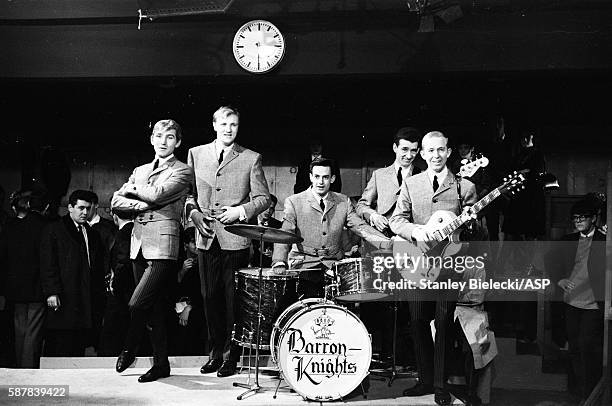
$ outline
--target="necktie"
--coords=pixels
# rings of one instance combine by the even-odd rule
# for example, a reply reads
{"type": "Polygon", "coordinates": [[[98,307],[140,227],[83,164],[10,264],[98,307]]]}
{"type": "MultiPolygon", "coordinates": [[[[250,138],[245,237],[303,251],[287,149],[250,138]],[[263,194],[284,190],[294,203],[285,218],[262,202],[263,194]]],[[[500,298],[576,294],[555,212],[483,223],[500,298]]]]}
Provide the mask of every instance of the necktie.
{"type": "Polygon", "coordinates": [[[403,182],[402,172],[402,168],[401,167],[398,169],[397,176],[398,185],[401,187],[403,182]]]}
{"type": "Polygon", "coordinates": [[[320,199],[320,207],[323,212],[325,211],[325,204],[323,199],[320,199]]]}
{"type": "Polygon", "coordinates": [[[437,191],[437,190],[439,186],[438,179],[437,180],[437,175],[434,175],[433,184],[433,190],[434,192],[437,191]]]}
{"type": "Polygon", "coordinates": [[[219,161],[218,159],[218,163],[220,166],[223,161],[224,154],[224,150],[222,150],[220,154],[219,161]]]}
{"type": "Polygon", "coordinates": [[[159,166],[159,161],[157,158],[154,162],[153,169],[154,172],[159,166]]]}

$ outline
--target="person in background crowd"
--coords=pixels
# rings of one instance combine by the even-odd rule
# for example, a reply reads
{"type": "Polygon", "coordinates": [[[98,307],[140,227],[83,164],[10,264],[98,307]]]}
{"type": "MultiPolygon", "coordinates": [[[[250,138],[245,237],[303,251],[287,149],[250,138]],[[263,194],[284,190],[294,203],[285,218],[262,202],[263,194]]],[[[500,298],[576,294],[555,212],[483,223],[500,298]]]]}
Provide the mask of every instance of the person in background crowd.
{"type": "Polygon", "coordinates": [[[101,337],[99,356],[118,356],[123,348],[130,321],[130,316],[128,304],[135,288],[135,284],[130,257],[131,234],[135,223],[129,216],[123,218],[113,212],[114,224],[119,228],[110,246],[110,277],[105,278],[107,298],[101,337]]]}
{"type": "Polygon", "coordinates": [[[174,150],[181,145],[182,135],[180,126],[174,119],[159,120],[154,126],[150,138],[155,154],[153,162],[135,168],[128,181],[114,194],[111,204],[113,211],[136,214],[130,247],[130,256],[132,260],[136,286],[129,303],[131,320],[123,350],[117,359],[116,372],[122,372],[134,362],[137,349],[148,324],[154,353],[152,368],[137,379],[141,384],[170,376],[170,367],[168,357],[167,328],[166,324],[167,316],[170,311],[170,295],[173,291],[168,286],[173,283],[179,251],[179,239],[184,202],[193,178],[193,172],[190,167],[174,158],[174,150]]]}
{"type": "Polygon", "coordinates": [[[101,324],[103,312],[101,305],[104,301],[104,248],[98,233],[92,230],[87,223],[86,219],[92,207],[91,194],[84,190],[76,190],[70,194],[68,201],[68,214],[44,228],[41,236],[40,251],[41,284],[48,308],[46,320],[45,356],[83,357],[91,329],[101,324]]]}
{"type": "Polygon", "coordinates": [[[571,393],[583,401],[587,398],[601,377],[602,371],[604,319],[605,277],[605,244],[606,236],[595,228],[596,210],[591,199],[582,199],[574,204],[571,209],[572,220],[577,231],[564,236],[556,247],[555,254],[550,257],[555,261],[551,268],[561,291],[565,305],[565,319],[569,350],[570,365],[569,372],[569,384],[571,393]]]}
{"type": "Polygon", "coordinates": [[[98,212],[99,204],[99,199],[97,194],[92,191],[91,194],[91,198],[93,202],[92,210],[89,214],[87,221],[90,227],[98,232],[102,240],[105,247],[109,252],[113,242],[117,228],[114,222],[106,218],[100,216],[98,212]]]}
{"type": "Polygon", "coordinates": [[[206,339],[204,308],[199,275],[198,256],[195,239],[195,227],[189,227],[183,233],[183,247],[177,279],[176,290],[174,294],[176,318],[174,320],[173,353],[177,355],[199,355],[204,354],[206,339]]]}
{"type": "Polygon", "coordinates": [[[42,231],[47,222],[40,213],[42,198],[32,195],[31,191],[17,191],[11,195],[10,204],[16,216],[8,221],[0,236],[0,296],[4,296],[13,305],[15,342],[16,366],[22,368],[38,368],[42,349],[43,329],[45,314],[45,301],[42,291],[40,277],[40,240],[42,231]]]}

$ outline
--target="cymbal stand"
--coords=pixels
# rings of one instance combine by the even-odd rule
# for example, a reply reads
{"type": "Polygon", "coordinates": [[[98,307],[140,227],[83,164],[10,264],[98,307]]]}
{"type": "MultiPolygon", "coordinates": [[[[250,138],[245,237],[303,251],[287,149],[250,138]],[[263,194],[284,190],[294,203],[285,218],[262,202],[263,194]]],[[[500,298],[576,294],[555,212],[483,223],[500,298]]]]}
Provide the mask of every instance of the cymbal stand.
{"type": "Polygon", "coordinates": [[[404,372],[398,372],[396,365],[397,326],[398,301],[396,298],[394,301],[393,314],[394,314],[392,340],[392,362],[391,369],[376,369],[370,370],[370,374],[374,377],[382,378],[384,380],[386,377],[388,380],[388,385],[390,388],[394,380],[398,379],[407,378],[412,378],[416,376],[412,373],[404,372]]]}
{"type": "MultiPolygon", "coordinates": [[[[233,387],[242,387],[248,390],[238,396],[237,395],[237,400],[241,400],[245,398],[245,396],[251,393],[257,393],[264,390],[259,384],[259,365],[260,361],[259,357],[261,322],[263,316],[261,311],[262,293],[263,286],[262,275],[263,270],[262,266],[263,262],[263,232],[260,232],[260,236],[259,240],[260,244],[260,265],[258,275],[258,281],[259,285],[258,294],[258,308],[257,329],[255,333],[256,337],[256,345],[255,350],[256,354],[255,365],[255,378],[253,384],[245,383],[233,382],[233,387]]],[[[249,370],[250,372],[250,365],[249,370]]]]}

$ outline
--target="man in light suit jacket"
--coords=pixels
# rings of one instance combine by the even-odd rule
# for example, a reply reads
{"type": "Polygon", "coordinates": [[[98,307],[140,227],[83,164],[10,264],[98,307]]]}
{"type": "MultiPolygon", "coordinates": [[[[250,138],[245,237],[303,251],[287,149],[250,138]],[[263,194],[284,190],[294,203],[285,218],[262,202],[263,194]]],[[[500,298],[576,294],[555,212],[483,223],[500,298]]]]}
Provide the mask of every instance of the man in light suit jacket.
{"type": "MultiPolygon", "coordinates": [[[[458,185],[458,181],[446,165],[451,150],[447,145],[449,140],[440,132],[435,131],[426,134],[423,138],[421,155],[428,166],[427,170],[417,175],[407,178],[403,183],[396,207],[389,223],[392,232],[407,240],[414,240],[423,245],[434,240],[433,235],[424,226],[436,210],[446,210],[458,215],[462,212],[462,207],[471,206],[476,202],[476,192],[474,184],[464,179],[458,185]]],[[[456,302],[447,297],[447,292],[412,289],[407,291],[411,321],[411,330],[419,375],[419,384],[404,391],[404,396],[421,396],[434,393],[436,404],[449,405],[451,400],[449,392],[444,388],[445,376],[445,355],[449,341],[446,337],[446,332],[450,330],[456,302]],[[436,329],[435,347],[431,336],[430,323],[431,319],[435,319],[436,329]]]]}
{"type": "Polygon", "coordinates": [[[307,268],[319,270],[311,274],[305,282],[306,288],[302,293],[307,297],[323,297],[323,271],[345,256],[341,242],[342,230],[346,227],[378,248],[386,248],[390,246],[390,240],[372,227],[357,215],[352,204],[346,195],[330,191],[330,185],[335,180],[332,174],[333,162],[325,158],[311,162],[310,170],[311,187],[300,193],[289,196],[285,201],[285,211],[282,229],[296,234],[305,240],[297,244],[293,250],[289,244],[275,244],[272,260],[274,272],[283,273],[290,263],[292,269],[307,268]]]}
{"type": "Polygon", "coordinates": [[[254,218],[269,207],[270,195],[262,167],[262,156],[235,143],[239,125],[239,114],[237,110],[223,106],[213,114],[213,127],[216,133],[216,141],[190,149],[188,155],[188,163],[195,171],[195,182],[186,205],[186,214],[193,222],[199,232],[196,236],[196,245],[199,251],[198,261],[211,351],[209,361],[201,369],[201,373],[211,373],[216,371],[219,377],[234,375],[239,354],[238,349],[230,343],[234,320],[234,272],[248,265],[250,240],[226,231],[224,226],[238,222],[244,222],[254,218]]]}
{"type": "Polygon", "coordinates": [[[173,120],[161,120],[155,124],[151,137],[151,142],[155,151],[155,161],[136,168],[127,182],[114,194],[111,205],[114,212],[134,212],[135,220],[131,238],[130,255],[137,284],[129,303],[131,315],[131,321],[124,348],[117,361],[116,370],[120,373],[130,366],[135,358],[136,348],[140,342],[147,324],[152,327],[151,334],[154,356],[154,365],[148,372],[138,378],[139,382],[148,382],[169,376],[170,372],[167,344],[166,315],[170,307],[167,286],[175,278],[179,247],[180,224],[185,200],[193,179],[192,168],[174,158],[174,149],[180,145],[182,136],[180,126],[173,120]]]}
{"type": "Polygon", "coordinates": [[[357,205],[357,213],[379,231],[387,234],[391,234],[388,221],[394,211],[401,186],[405,178],[420,173],[421,170],[413,165],[414,160],[419,150],[419,145],[421,134],[418,130],[410,127],[403,127],[397,131],[394,138],[393,149],[395,159],[392,165],[374,171],[357,205]]]}

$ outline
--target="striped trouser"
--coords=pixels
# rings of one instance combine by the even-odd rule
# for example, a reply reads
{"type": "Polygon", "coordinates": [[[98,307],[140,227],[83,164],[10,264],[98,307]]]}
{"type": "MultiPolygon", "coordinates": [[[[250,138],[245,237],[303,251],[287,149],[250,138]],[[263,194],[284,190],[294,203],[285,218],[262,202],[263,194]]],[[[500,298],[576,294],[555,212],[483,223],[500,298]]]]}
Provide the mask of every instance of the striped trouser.
{"type": "Polygon", "coordinates": [[[426,291],[417,289],[407,291],[411,321],[411,331],[420,382],[426,385],[432,385],[437,388],[443,388],[445,381],[446,356],[449,352],[451,341],[452,322],[456,301],[450,299],[457,296],[453,292],[445,291],[426,291]],[[435,341],[433,341],[430,324],[431,320],[435,321],[436,332],[435,341]]]}
{"type": "Polygon", "coordinates": [[[154,365],[164,365],[168,364],[166,316],[170,310],[169,294],[168,287],[171,281],[172,276],[176,274],[176,261],[163,259],[147,260],[142,256],[142,252],[139,252],[138,256],[133,262],[133,268],[136,286],[129,302],[131,320],[124,348],[134,353],[141,340],[147,324],[151,325],[151,337],[154,356],[154,365]]]}

